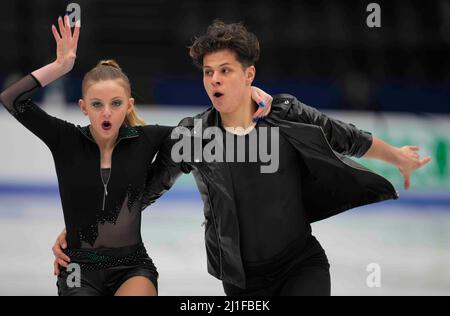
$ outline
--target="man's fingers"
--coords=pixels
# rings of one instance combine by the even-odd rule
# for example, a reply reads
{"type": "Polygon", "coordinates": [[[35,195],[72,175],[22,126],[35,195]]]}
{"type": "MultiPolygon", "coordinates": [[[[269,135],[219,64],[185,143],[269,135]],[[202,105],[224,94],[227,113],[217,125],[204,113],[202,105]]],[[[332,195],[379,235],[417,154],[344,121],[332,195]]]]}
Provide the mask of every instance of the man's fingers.
{"type": "Polygon", "coordinates": [[[420,161],[419,163],[421,168],[423,166],[426,164],[431,161],[431,157],[429,156],[427,157],[426,157],[421,160],[420,161]]]}
{"type": "Polygon", "coordinates": [[[57,259],[57,261],[59,265],[65,267],[66,269],[69,263],[63,260],[59,259],[57,259]]]}
{"type": "Polygon", "coordinates": [[[62,250],[59,246],[60,245],[54,245],[52,249],[54,255],[57,259],[61,259],[67,262],[69,262],[71,261],[70,257],[67,256],[62,250]]]}
{"type": "Polygon", "coordinates": [[[55,260],[54,263],[54,275],[56,275],[56,276],[60,274],[59,267],[57,260],[55,260]]]}
{"type": "Polygon", "coordinates": [[[59,246],[56,242],[52,248],[52,251],[55,256],[56,256],[58,251],[60,251],[59,246]]]}
{"type": "Polygon", "coordinates": [[[55,246],[60,247],[62,249],[66,249],[67,245],[66,240],[66,235],[67,234],[63,233],[58,236],[55,246]]]}
{"type": "Polygon", "coordinates": [[[64,260],[66,262],[70,263],[71,260],[70,257],[69,257],[61,251],[59,250],[58,250],[54,252],[54,254],[57,259],[64,260]]]}
{"type": "Polygon", "coordinates": [[[58,242],[58,246],[62,249],[66,249],[67,246],[66,241],[64,236],[61,236],[58,242]]]}
{"type": "Polygon", "coordinates": [[[70,263],[71,260],[70,257],[66,256],[68,255],[62,254],[60,257],[61,259],[69,263],[70,263]]]}
{"type": "Polygon", "coordinates": [[[407,175],[404,178],[404,186],[406,190],[409,190],[410,186],[410,177],[411,176],[407,175]]]}
{"type": "Polygon", "coordinates": [[[417,151],[421,148],[420,147],[416,146],[409,146],[408,145],[409,149],[416,151],[417,151]]]}

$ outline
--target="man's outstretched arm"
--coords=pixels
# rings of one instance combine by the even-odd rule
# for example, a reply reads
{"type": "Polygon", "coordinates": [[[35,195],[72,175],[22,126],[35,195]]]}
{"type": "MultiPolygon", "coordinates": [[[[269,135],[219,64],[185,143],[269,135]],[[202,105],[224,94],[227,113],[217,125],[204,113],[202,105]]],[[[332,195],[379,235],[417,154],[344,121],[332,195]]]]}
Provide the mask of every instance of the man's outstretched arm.
{"type": "Polygon", "coordinates": [[[418,153],[419,147],[413,146],[394,147],[384,142],[380,139],[374,136],[370,132],[359,129],[355,125],[338,120],[328,116],[315,108],[306,105],[292,97],[293,99],[287,114],[288,119],[318,126],[322,128],[327,139],[334,151],[350,156],[381,160],[397,167],[404,178],[404,187],[407,191],[410,187],[410,177],[412,172],[422,167],[430,161],[432,157],[426,157],[421,160],[418,153]]]}
{"type": "Polygon", "coordinates": [[[391,164],[397,167],[404,178],[404,187],[407,191],[410,187],[410,179],[411,173],[427,164],[432,159],[429,156],[421,159],[418,153],[419,147],[410,145],[401,147],[400,148],[389,145],[377,137],[373,136],[372,145],[362,157],[362,158],[377,159],[391,164]]]}

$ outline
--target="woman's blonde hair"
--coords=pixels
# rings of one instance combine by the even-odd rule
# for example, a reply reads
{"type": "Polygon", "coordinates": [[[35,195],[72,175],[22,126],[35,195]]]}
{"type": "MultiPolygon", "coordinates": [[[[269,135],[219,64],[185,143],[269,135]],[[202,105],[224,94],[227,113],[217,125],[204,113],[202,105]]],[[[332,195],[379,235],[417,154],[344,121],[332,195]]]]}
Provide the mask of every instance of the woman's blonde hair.
{"type": "MultiPolygon", "coordinates": [[[[115,80],[119,79],[129,96],[131,96],[131,87],[130,82],[126,74],[122,70],[116,61],[112,60],[102,60],[92,69],[84,76],[82,84],[82,92],[84,96],[87,90],[87,89],[91,84],[99,81],[110,80],[115,80]]],[[[133,110],[126,116],[125,121],[126,126],[140,126],[145,125],[144,120],[138,115],[137,111],[133,107],[133,110]]]]}

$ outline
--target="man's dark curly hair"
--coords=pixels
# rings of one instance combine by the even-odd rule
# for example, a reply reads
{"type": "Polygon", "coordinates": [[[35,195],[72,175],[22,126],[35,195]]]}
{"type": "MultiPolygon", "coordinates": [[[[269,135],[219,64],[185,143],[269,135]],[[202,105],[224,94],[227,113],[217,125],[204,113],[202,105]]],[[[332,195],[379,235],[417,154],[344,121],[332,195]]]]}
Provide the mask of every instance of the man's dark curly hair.
{"type": "Polygon", "coordinates": [[[260,50],[259,43],[257,37],[246,29],[242,23],[238,23],[226,24],[219,20],[215,20],[208,28],[206,34],[203,35],[197,38],[189,49],[189,54],[193,61],[194,65],[201,69],[203,66],[203,58],[206,54],[215,52],[224,49],[228,49],[234,52],[238,61],[242,64],[244,68],[254,65],[259,60],[260,50]]]}

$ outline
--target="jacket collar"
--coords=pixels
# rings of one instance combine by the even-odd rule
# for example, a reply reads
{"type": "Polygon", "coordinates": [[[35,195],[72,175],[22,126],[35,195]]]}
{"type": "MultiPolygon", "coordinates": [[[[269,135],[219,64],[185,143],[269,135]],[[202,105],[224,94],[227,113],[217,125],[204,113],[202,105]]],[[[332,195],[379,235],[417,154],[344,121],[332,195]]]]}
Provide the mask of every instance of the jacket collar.
{"type": "MultiPolygon", "coordinates": [[[[185,119],[181,122],[181,125],[192,128],[195,125],[194,122],[195,119],[201,119],[204,128],[216,126],[217,127],[221,127],[221,122],[220,113],[212,106],[211,106],[203,112],[193,117],[189,117],[185,119]]],[[[272,108],[270,112],[266,118],[283,118],[285,117],[293,99],[287,95],[281,94],[279,95],[275,95],[272,102],[272,108]]]]}
{"type": "MultiPolygon", "coordinates": [[[[123,139],[137,138],[140,134],[139,130],[135,127],[131,127],[124,125],[122,125],[119,130],[118,138],[117,139],[116,143],[117,143],[123,139]]],[[[82,126],[77,126],[81,133],[90,140],[95,143],[95,141],[90,131],[89,125],[81,127],[82,126]]]]}
{"type": "Polygon", "coordinates": [[[219,127],[222,126],[220,115],[220,113],[213,107],[211,107],[209,111],[207,113],[204,118],[204,125],[208,127],[213,126],[219,127]]]}
{"type": "Polygon", "coordinates": [[[203,112],[192,117],[187,117],[183,119],[180,123],[180,125],[189,128],[193,128],[195,125],[195,120],[201,120],[202,122],[203,127],[210,127],[215,126],[220,127],[221,125],[221,121],[219,112],[212,106],[211,106],[203,112]]]}

